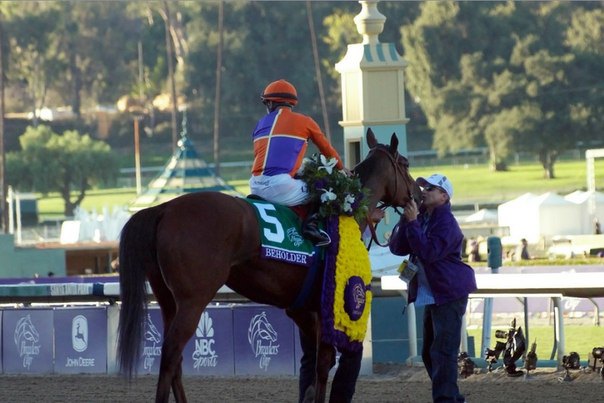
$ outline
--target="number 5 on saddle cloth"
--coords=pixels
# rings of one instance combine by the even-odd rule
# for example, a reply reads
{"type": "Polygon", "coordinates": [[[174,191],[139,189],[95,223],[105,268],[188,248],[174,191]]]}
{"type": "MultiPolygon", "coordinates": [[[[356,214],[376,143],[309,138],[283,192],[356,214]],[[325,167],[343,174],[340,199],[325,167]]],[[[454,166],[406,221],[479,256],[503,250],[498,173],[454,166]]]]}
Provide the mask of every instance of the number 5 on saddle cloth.
{"type": "Polygon", "coordinates": [[[302,265],[308,267],[313,263],[316,253],[312,243],[303,237],[300,231],[300,221],[298,217],[289,207],[257,199],[243,199],[255,208],[260,230],[261,246],[261,256],[265,258],[280,260],[289,263],[302,265]]]}

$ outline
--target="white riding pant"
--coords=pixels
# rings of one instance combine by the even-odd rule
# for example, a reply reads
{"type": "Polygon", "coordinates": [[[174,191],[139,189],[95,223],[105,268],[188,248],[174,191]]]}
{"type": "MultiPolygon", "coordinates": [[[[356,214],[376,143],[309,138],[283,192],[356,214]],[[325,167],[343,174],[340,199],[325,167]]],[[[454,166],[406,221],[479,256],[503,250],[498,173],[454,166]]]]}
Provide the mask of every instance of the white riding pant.
{"type": "Polygon", "coordinates": [[[306,183],[302,180],[293,178],[288,174],[281,174],[273,176],[268,176],[264,175],[252,176],[249,181],[250,189],[252,194],[262,197],[268,201],[289,206],[304,204],[308,201],[309,197],[307,190],[306,183]]]}

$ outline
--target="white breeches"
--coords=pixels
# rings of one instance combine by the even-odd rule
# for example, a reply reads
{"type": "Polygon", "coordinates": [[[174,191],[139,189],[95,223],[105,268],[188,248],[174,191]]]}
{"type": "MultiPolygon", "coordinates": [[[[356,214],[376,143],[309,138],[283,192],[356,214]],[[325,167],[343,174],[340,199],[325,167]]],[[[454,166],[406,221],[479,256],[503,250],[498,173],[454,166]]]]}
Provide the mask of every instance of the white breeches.
{"type": "Polygon", "coordinates": [[[270,176],[260,175],[251,177],[249,183],[251,193],[261,197],[268,201],[285,205],[290,206],[305,204],[309,198],[305,182],[299,179],[294,179],[288,174],[278,174],[280,175],[270,176]]]}

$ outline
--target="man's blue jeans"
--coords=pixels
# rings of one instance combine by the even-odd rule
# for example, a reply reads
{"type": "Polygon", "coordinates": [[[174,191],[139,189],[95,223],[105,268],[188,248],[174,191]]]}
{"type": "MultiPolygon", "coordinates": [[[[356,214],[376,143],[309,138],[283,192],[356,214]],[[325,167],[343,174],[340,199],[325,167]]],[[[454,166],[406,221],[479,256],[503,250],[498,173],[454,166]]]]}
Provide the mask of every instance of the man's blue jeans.
{"type": "Polygon", "coordinates": [[[462,318],[466,310],[468,298],[465,297],[454,301],[439,305],[433,304],[425,306],[424,315],[422,356],[425,367],[432,381],[432,394],[434,402],[463,402],[464,398],[460,393],[457,383],[458,375],[457,359],[461,340],[461,334],[462,318]]]}

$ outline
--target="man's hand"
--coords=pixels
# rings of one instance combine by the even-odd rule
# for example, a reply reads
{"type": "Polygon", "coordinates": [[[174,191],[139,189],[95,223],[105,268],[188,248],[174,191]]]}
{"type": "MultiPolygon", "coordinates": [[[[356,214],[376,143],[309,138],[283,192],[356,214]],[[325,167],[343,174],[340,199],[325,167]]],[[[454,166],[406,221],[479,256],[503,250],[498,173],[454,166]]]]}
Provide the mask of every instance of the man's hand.
{"type": "Polygon", "coordinates": [[[353,175],[351,170],[345,167],[341,169],[341,173],[342,171],[347,177],[351,177],[353,175]]]}
{"type": "Polygon", "coordinates": [[[404,206],[404,216],[408,223],[409,222],[416,220],[419,213],[417,205],[413,199],[411,199],[411,201],[404,206]]]}

